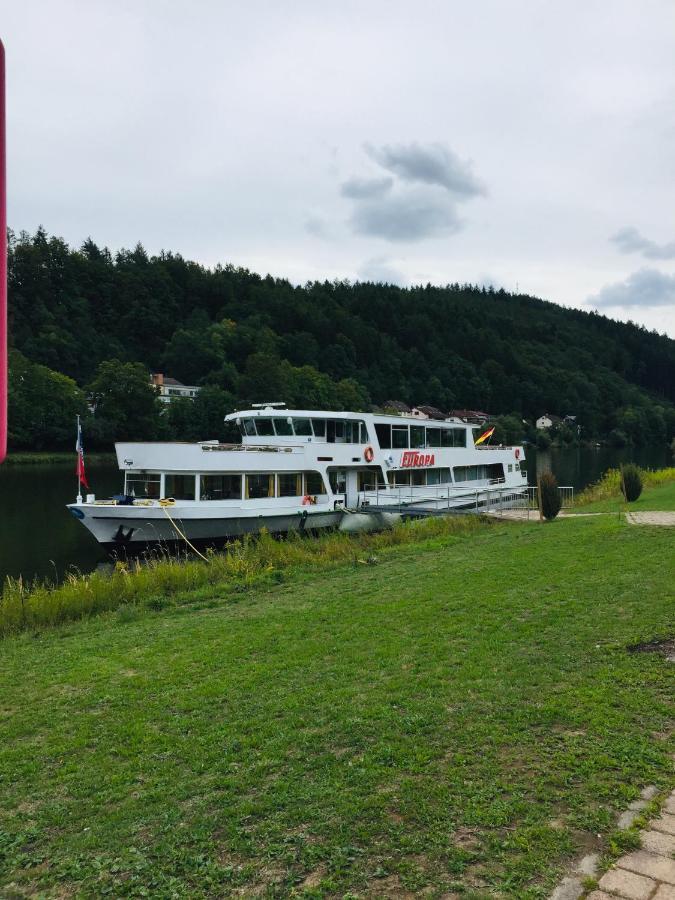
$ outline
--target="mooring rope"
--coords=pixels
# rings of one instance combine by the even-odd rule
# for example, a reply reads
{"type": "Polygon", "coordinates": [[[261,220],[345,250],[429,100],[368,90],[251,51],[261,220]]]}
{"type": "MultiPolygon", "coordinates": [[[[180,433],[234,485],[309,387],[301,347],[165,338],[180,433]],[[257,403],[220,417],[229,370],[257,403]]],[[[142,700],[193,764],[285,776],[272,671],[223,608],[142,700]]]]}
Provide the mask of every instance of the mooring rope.
{"type": "Polygon", "coordinates": [[[176,531],[183,539],[190,548],[201,558],[206,562],[210,562],[210,560],[196,548],[178,526],[169,513],[167,508],[167,504],[160,502],[160,506],[176,531]]]}

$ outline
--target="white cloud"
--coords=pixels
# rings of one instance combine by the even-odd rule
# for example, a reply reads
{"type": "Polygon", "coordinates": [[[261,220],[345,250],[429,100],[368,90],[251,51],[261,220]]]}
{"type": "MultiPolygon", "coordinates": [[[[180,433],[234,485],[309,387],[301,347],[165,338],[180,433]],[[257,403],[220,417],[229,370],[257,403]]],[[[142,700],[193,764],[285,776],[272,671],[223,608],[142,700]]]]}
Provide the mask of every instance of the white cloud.
{"type": "Polygon", "coordinates": [[[473,174],[469,163],[463,161],[448,147],[440,143],[424,145],[415,142],[408,144],[374,146],[366,143],[365,149],[369,156],[382,167],[396,175],[403,181],[421,183],[443,187],[459,199],[465,199],[485,192],[484,187],[473,174]]]}
{"type": "Polygon", "coordinates": [[[356,205],[350,221],[353,229],[358,234],[382,238],[392,242],[414,242],[458,231],[461,227],[454,205],[444,198],[439,198],[427,192],[421,191],[407,192],[361,202],[356,205]]]}
{"type": "Polygon", "coordinates": [[[610,239],[618,248],[620,252],[626,254],[639,251],[646,259],[661,260],[675,259],[675,241],[660,245],[654,241],[646,238],[634,227],[627,226],[615,233],[610,239]]]}
{"type": "Polygon", "coordinates": [[[353,199],[366,199],[382,196],[390,191],[394,183],[392,177],[374,178],[361,178],[354,176],[341,184],[341,194],[345,197],[353,199]]]}
{"type": "Polygon", "coordinates": [[[596,295],[589,297],[587,303],[595,307],[612,307],[619,308],[642,307],[670,307],[675,308],[675,275],[669,275],[654,269],[642,268],[628,277],[625,281],[607,285],[600,290],[596,295]]]}

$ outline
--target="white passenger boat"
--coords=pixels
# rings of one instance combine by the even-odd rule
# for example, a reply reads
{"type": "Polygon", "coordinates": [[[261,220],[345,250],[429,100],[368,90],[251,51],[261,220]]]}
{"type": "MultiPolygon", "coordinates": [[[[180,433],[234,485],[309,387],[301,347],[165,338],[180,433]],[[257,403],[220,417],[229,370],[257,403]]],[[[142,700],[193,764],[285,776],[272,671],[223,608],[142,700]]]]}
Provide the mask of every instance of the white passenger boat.
{"type": "Polygon", "coordinates": [[[207,544],[266,529],[274,534],[334,527],[359,528],[369,517],[373,525],[400,514],[416,515],[465,508],[481,509],[495,497],[505,503],[524,494],[527,484],[522,447],[475,446],[476,428],[458,419],[434,420],[414,416],[285,409],[282,404],[268,404],[228,415],[225,420],[236,424],[241,434],[241,443],[117,443],[117,462],[124,475],[123,494],[103,501],[88,493],[86,501],[70,504],[68,508],[100,543],[112,548],[184,540],[207,544]]]}

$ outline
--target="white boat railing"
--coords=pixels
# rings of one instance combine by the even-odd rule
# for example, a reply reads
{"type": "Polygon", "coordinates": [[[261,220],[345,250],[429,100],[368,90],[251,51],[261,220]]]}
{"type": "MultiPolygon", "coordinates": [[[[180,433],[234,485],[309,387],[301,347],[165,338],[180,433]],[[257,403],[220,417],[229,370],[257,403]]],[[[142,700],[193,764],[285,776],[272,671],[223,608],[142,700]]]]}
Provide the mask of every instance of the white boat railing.
{"type": "Polygon", "coordinates": [[[254,452],[277,453],[296,453],[303,452],[305,445],[259,445],[237,444],[220,444],[204,443],[200,445],[204,452],[254,452]]]}
{"type": "MultiPolygon", "coordinates": [[[[530,511],[538,511],[537,486],[502,485],[503,479],[495,479],[489,482],[471,487],[448,484],[429,486],[395,486],[391,487],[379,486],[375,489],[360,492],[360,506],[409,508],[430,506],[437,511],[448,510],[485,512],[510,510],[521,510],[529,515],[530,511]]],[[[559,486],[563,510],[574,506],[574,488],[570,486],[559,486]]]]}

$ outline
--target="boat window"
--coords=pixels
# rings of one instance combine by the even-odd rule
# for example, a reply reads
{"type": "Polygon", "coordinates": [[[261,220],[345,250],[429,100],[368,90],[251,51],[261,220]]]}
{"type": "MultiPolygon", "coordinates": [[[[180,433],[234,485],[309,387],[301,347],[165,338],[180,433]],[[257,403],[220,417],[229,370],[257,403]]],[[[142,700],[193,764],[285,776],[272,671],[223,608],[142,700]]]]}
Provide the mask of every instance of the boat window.
{"type": "Polygon", "coordinates": [[[441,446],[441,428],[426,428],[426,436],[427,446],[431,448],[436,448],[441,446]]]}
{"type": "Polygon", "coordinates": [[[312,424],[315,437],[326,438],[326,420],[322,419],[312,419],[312,424]]]}
{"type": "Polygon", "coordinates": [[[242,496],[242,476],[239,474],[229,474],[207,475],[202,474],[200,477],[200,498],[202,501],[217,500],[239,500],[242,496]]]}
{"type": "Polygon", "coordinates": [[[254,419],[248,418],[243,420],[243,424],[244,432],[247,436],[256,436],[256,431],[254,419]]]}
{"type": "Polygon", "coordinates": [[[328,474],[331,490],[336,494],[346,493],[346,470],[331,470],[328,474]]]}
{"type": "Polygon", "coordinates": [[[133,496],[140,499],[158,499],[160,495],[160,474],[152,474],[148,475],[144,474],[126,472],[126,481],[125,494],[129,496],[133,496]]]}
{"type": "Polygon", "coordinates": [[[495,464],[455,467],[454,474],[455,481],[468,481],[485,480],[487,479],[494,480],[504,479],[504,472],[503,463],[495,464]]]}
{"type": "Polygon", "coordinates": [[[379,445],[381,449],[391,449],[391,425],[380,423],[376,423],[375,428],[379,445]]]}
{"type": "Polygon", "coordinates": [[[441,431],[441,439],[443,447],[466,447],[466,429],[460,428],[448,428],[441,431]]]}
{"type": "Polygon", "coordinates": [[[277,476],[277,496],[282,497],[293,497],[302,496],[302,477],[301,473],[279,473],[277,476]]]}
{"type": "Polygon", "coordinates": [[[275,418],[274,423],[276,435],[281,436],[293,436],[293,431],[292,424],[288,420],[288,418],[275,418]]]}
{"type": "Polygon", "coordinates": [[[411,479],[412,485],[417,486],[421,486],[426,484],[426,474],[425,470],[413,470],[411,473],[411,479]]]}
{"type": "Polygon", "coordinates": [[[274,435],[273,421],[269,418],[257,418],[256,423],[258,436],[270,436],[274,435]]]}
{"type": "Polygon", "coordinates": [[[411,479],[410,472],[401,471],[397,471],[393,473],[394,476],[393,481],[394,485],[401,486],[406,485],[410,485],[411,479]]]}
{"type": "Polygon", "coordinates": [[[397,449],[402,448],[407,448],[409,445],[409,439],[408,426],[400,426],[396,425],[392,427],[392,447],[397,449]]]}
{"type": "Polygon", "coordinates": [[[440,484],[440,469],[429,469],[426,474],[427,476],[427,485],[435,485],[440,484]]]}
{"type": "Polygon", "coordinates": [[[409,446],[414,449],[422,449],[426,447],[425,431],[425,426],[412,425],[410,428],[410,442],[409,446]]]}
{"type": "Polygon", "coordinates": [[[365,425],[365,423],[359,420],[345,420],[345,441],[351,443],[367,443],[367,431],[365,425]]]}
{"type": "Polygon", "coordinates": [[[310,420],[307,418],[293,418],[293,425],[296,436],[312,436],[312,428],[310,420]]]}
{"type": "Polygon", "coordinates": [[[304,472],[305,488],[305,494],[310,495],[325,494],[326,492],[322,477],[319,472],[304,472]]]}
{"type": "Polygon", "coordinates": [[[178,474],[165,474],[165,480],[164,497],[186,500],[195,500],[195,476],[191,474],[190,475],[178,474]]]}
{"type": "Polygon", "coordinates": [[[386,486],[383,481],[383,477],[381,469],[379,468],[358,472],[358,491],[373,491],[378,488],[385,488],[386,486]]]}
{"type": "Polygon", "coordinates": [[[248,474],[246,477],[246,497],[252,499],[258,499],[274,496],[274,475],[270,474],[248,474]]]}

